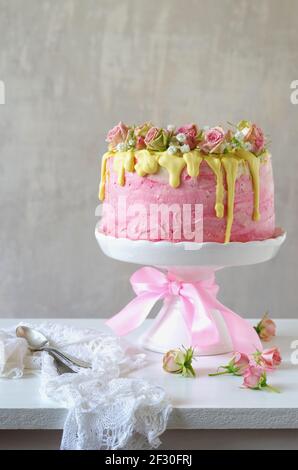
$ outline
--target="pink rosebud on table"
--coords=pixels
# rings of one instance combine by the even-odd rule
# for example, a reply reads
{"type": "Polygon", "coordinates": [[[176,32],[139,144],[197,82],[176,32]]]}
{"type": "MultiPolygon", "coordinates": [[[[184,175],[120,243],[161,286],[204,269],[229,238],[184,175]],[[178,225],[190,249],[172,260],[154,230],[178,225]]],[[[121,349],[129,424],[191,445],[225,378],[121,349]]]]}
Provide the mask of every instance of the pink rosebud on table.
{"type": "Polygon", "coordinates": [[[271,340],[275,335],[276,337],[276,325],[274,321],[268,317],[268,313],[265,313],[263,317],[259,323],[254,327],[259,336],[261,340],[266,342],[271,340]]]}
{"type": "Polygon", "coordinates": [[[244,374],[250,363],[250,359],[249,358],[246,354],[239,352],[235,352],[229,363],[225,366],[221,366],[218,368],[218,372],[210,374],[208,375],[211,376],[215,376],[219,375],[230,374],[239,376],[244,374]],[[219,369],[224,369],[223,371],[219,371],[219,369]]]}
{"type": "Polygon", "coordinates": [[[247,388],[254,389],[260,389],[266,382],[266,372],[263,368],[258,366],[250,365],[247,369],[244,374],[243,386],[247,388]]]}
{"type": "Polygon", "coordinates": [[[271,370],[276,368],[277,367],[281,364],[282,360],[281,354],[279,348],[275,347],[272,348],[263,350],[261,353],[261,351],[257,351],[253,356],[257,364],[262,366],[267,369],[271,370]]]}
{"type": "Polygon", "coordinates": [[[267,382],[267,376],[265,368],[258,365],[250,365],[246,370],[243,376],[244,380],[243,381],[243,387],[254,390],[266,390],[274,392],[279,393],[279,390],[274,387],[270,386],[267,382]]]}
{"type": "Polygon", "coordinates": [[[186,377],[195,377],[195,372],[192,366],[192,361],[194,357],[194,348],[183,348],[183,350],[179,348],[178,349],[174,349],[167,352],[163,357],[163,369],[167,372],[171,373],[180,374],[186,377]]]}

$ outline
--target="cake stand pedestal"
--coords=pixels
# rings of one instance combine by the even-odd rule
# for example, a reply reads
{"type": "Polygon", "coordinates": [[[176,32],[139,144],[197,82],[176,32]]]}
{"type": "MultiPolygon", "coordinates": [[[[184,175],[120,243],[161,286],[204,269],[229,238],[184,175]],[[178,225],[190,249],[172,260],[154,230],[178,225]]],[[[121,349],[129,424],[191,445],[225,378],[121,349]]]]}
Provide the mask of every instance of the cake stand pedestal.
{"type": "MultiPolygon", "coordinates": [[[[107,256],[121,261],[156,267],[165,274],[169,282],[192,284],[201,283],[202,294],[204,298],[204,281],[212,283],[217,270],[234,266],[250,265],[268,261],[276,255],[286,238],[285,232],[278,230],[274,238],[263,241],[257,241],[244,243],[236,242],[231,242],[227,244],[215,243],[201,243],[185,242],[173,243],[164,241],[154,242],[139,240],[135,241],[123,238],[116,238],[104,235],[96,227],[95,236],[102,250],[107,256]]],[[[194,344],[189,327],[185,321],[184,306],[180,295],[174,293],[172,295],[163,297],[164,301],[163,306],[149,329],[140,339],[142,346],[153,351],[163,353],[180,345],[189,346],[195,346],[198,355],[211,355],[227,353],[235,350],[235,342],[232,336],[237,337],[238,333],[234,328],[233,334],[224,316],[225,309],[240,320],[243,324],[239,331],[239,336],[243,335],[243,327],[252,329],[248,323],[219,303],[214,294],[214,301],[217,305],[208,314],[217,331],[217,340],[201,346],[200,341],[194,344]]],[[[261,345],[256,333],[251,348],[251,352],[261,345]]],[[[250,331],[250,336],[254,335],[254,331],[250,331]]],[[[216,290],[217,286],[213,284],[216,290]]]]}

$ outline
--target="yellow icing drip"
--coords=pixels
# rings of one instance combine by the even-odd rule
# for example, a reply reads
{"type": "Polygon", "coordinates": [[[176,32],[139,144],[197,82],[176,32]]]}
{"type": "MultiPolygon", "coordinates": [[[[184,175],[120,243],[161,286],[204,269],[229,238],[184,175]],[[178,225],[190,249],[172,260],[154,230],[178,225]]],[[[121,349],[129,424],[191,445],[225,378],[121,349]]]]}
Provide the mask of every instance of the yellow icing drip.
{"type": "Polygon", "coordinates": [[[228,155],[228,156],[222,158],[222,162],[226,172],[227,190],[227,218],[225,238],[225,243],[228,243],[230,240],[232,225],[233,224],[234,208],[235,184],[237,176],[238,164],[238,160],[233,157],[228,155]]]}
{"type": "Polygon", "coordinates": [[[142,177],[148,174],[156,174],[159,168],[158,162],[154,155],[153,155],[147,150],[140,150],[135,152],[135,155],[137,159],[137,163],[135,165],[135,169],[138,175],[142,177]]]}
{"type": "Polygon", "coordinates": [[[248,162],[250,172],[251,176],[254,195],[254,206],[253,213],[252,217],[254,221],[260,220],[259,204],[260,194],[260,158],[249,152],[244,150],[238,150],[237,155],[242,159],[248,162]]]}
{"type": "Polygon", "coordinates": [[[210,156],[205,156],[205,159],[207,163],[214,173],[216,177],[216,197],[215,208],[216,216],[221,219],[224,215],[224,206],[223,202],[224,198],[224,194],[223,175],[221,162],[220,158],[212,156],[208,155],[210,156]]]}
{"type": "Polygon", "coordinates": [[[101,170],[101,179],[99,189],[99,198],[102,202],[104,200],[105,194],[105,185],[107,173],[107,161],[110,156],[111,156],[111,152],[107,152],[103,155],[102,159],[101,170]]]}
{"type": "Polygon", "coordinates": [[[99,199],[104,201],[105,195],[105,186],[108,175],[107,162],[108,158],[113,157],[113,168],[118,176],[118,185],[125,186],[125,172],[132,172],[136,171],[140,177],[157,173],[160,167],[165,168],[169,174],[169,184],[174,188],[179,187],[182,172],[186,165],[188,176],[195,178],[199,177],[201,161],[205,160],[208,165],[216,176],[216,196],[215,211],[218,218],[224,217],[224,197],[223,166],[226,174],[227,190],[227,219],[225,239],[225,243],[230,240],[234,211],[235,184],[238,170],[238,165],[248,166],[251,175],[254,197],[254,207],[252,217],[255,222],[260,219],[259,205],[260,193],[260,178],[259,174],[261,161],[266,163],[267,158],[257,157],[253,154],[245,150],[238,150],[234,153],[221,155],[205,155],[200,153],[198,149],[182,154],[170,155],[166,152],[151,152],[145,149],[137,151],[131,150],[124,152],[114,152],[110,151],[105,153],[102,158],[101,173],[101,180],[99,190],[99,199]]]}
{"type": "Polygon", "coordinates": [[[132,150],[128,150],[130,151],[124,152],[124,158],[123,156],[124,161],[123,165],[125,170],[129,172],[134,172],[135,166],[135,158],[134,153],[132,150]]]}
{"type": "Polygon", "coordinates": [[[177,188],[180,184],[180,179],[181,173],[184,168],[186,165],[186,163],[182,157],[178,157],[174,155],[170,155],[165,152],[160,155],[158,162],[160,166],[167,169],[167,170],[169,174],[169,183],[172,187],[177,188]]]}
{"type": "Polygon", "coordinates": [[[124,161],[125,163],[126,152],[119,152],[114,155],[113,160],[113,168],[116,173],[117,171],[118,179],[118,183],[121,187],[125,185],[125,170],[124,161]]]}
{"type": "Polygon", "coordinates": [[[183,158],[186,163],[187,167],[187,171],[188,175],[195,178],[199,176],[200,166],[201,163],[203,158],[198,150],[193,150],[189,152],[184,154],[183,153],[183,158]]]}

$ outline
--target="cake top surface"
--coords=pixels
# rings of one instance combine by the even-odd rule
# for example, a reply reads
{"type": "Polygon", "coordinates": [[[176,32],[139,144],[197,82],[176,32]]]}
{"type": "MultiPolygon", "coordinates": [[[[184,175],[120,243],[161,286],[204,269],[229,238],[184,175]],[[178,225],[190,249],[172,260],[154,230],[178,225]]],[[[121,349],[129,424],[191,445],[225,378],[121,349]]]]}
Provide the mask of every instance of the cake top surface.
{"type": "Polygon", "coordinates": [[[234,153],[238,150],[245,150],[259,156],[266,152],[266,139],[263,130],[256,124],[242,119],[237,125],[229,125],[228,129],[218,126],[213,127],[205,126],[201,127],[196,124],[188,124],[181,126],[168,125],[164,128],[155,126],[150,122],[146,122],[140,125],[136,125],[128,126],[121,121],[109,131],[106,138],[109,151],[116,152],[123,152],[131,150],[147,150],[153,152],[165,152],[170,155],[179,155],[184,154],[196,149],[205,154],[221,155],[234,153]]]}

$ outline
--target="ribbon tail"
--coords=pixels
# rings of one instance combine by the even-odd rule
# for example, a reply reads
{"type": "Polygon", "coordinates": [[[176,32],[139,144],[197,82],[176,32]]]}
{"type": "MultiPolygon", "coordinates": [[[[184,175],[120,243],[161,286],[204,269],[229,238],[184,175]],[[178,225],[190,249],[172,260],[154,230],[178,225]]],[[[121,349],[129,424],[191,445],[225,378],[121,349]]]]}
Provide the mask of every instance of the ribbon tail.
{"type": "Polygon", "coordinates": [[[106,322],[106,323],[113,331],[117,336],[122,336],[127,334],[140,326],[149,314],[154,305],[164,294],[162,293],[152,293],[148,292],[138,296],[134,299],[125,307],[121,311],[106,322]]]}
{"type": "Polygon", "coordinates": [[[240,317],[239,315],[223,306],[222,306],[220,310],[229,331],[233,345],[235,351],[239,351],[248,354],[254,353],[257,349],[261,351],[263,350],[263,346],[257,333],[248,321],[240,317]]]}
{"type": "Polygon", "coordinates": [[[184,317],[192,338],[192,345],[199,345],[201,348],[217,342],[219,337],[218,330],[209,313],[211,309],[210,303],[204,301],[196,287],[192,285],[183,286],[183,296],[181,296],[184,306],[184,317]]]}
{"type": "Polygon", "coordinates": [[[250,354],[256,351],[256,349],[262,351],[263,349],[259,336],[249,322],[241,317],[237,314],[223,305],[210,293],[205,291],[204,294],[209,299],[210,305],[212,302],[212,308],[220,311],[224,319],[233,344],[234,351],[239,351],[248,354],[250,354]]]}
{"type": "Polygon", "coordinates": [[[244,352],[242,353],[250,354],[256,351],[256,349],[262,351],[263,349],[261,342],[257,333],[247,320],[244,319],[234,312],[226,307],[217,300],[215,287],[217,287],[215,283],[208,290],[204,290],[202,297],[214,309],[218,310],[222,314],[232,341],[234,351],[244,352]]]}

